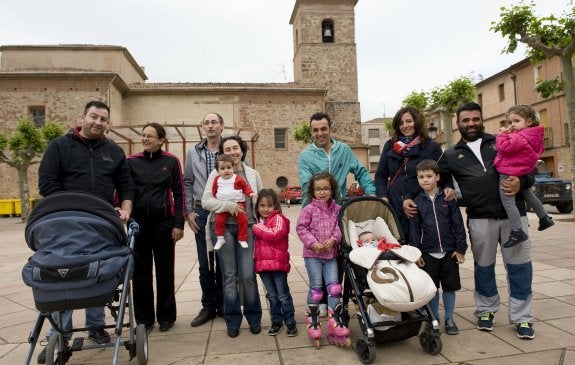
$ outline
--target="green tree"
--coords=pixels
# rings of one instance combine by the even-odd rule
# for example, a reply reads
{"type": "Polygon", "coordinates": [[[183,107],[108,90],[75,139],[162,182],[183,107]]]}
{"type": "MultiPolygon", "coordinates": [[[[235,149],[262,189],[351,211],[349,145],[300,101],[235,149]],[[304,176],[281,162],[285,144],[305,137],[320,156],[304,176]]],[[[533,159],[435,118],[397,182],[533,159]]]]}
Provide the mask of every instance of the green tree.
{"type": "Polygon", "coordinates": [[[10,135],[0,132],[0,163],[4,163],[16,169],[18,174],[18,181],[21,204],[21,216],[22,222],[27,222],[30,211],[30,206],[28,176],[28,170],[31,165],[39,163],[39,159],[35,159],[40,156],[46,148],[49,141],[63,134],[63,128],[59,123],[53,122],[48,122],[44,127],[38,127],[33,120],[27,117],[21,117],[18,123],[16,130],[10,135]]]}
{"type": "MultiPolygon", "coordinates": [[[[500,20],[492,23],[491,30],[502,35],[509,42],[502,52],[507,53],[514,53],[519,43],[527,45],[527,54],[534,63],[548,58],[559,57],[563,76],[563,83],[567,107],[570,148],[571,165],[572,172],[575,172],[575,75],[573,65],[573,56],[575,49],[575,7],[572,1],[569,2],[569,9],[563,12],[562,18],[553,15],[538,17],[534,14],[535,6],[533,2],[526,3],[522,1],[517,5],[510,7],[501,7],[500,20]]],[[[572,187],[575,182],[575,174],[571,173],[572,187]]],[[[572,189],[573,199],[575,201],[575,190],[572,189]]],[[[550,92],[549,96],[554,95],[550,92]]]]}
{"type": "Polygon", "coordinates": [[[293,134],[293,138],[298,142],[305,144],[308,144],[312,142],[312,138],[308,120],[303,120],[295,130],[293,134]]]}
{"type": "Polygon", "coordinates": [[[428,102],[428,98],[427,94],[423,91],[418,92],[413,91],[405,97],[402,102],[402,105],[406,107],[409,106],[417,108],[419,111],[423,112],[426,110],[428,102]]]}
{"type": "Polygon", "coordinates": [[[434,89],[430,92],[429,111],[439,111],[441,116],[445,134],[445,141],[447,146],[451,146],[453,143],[453,129],[452,118],[457,106],[463,103],[469,102],[475,100],[475,87],[470,77],[461,77],[452,81],[446,86],[434,89]]]}

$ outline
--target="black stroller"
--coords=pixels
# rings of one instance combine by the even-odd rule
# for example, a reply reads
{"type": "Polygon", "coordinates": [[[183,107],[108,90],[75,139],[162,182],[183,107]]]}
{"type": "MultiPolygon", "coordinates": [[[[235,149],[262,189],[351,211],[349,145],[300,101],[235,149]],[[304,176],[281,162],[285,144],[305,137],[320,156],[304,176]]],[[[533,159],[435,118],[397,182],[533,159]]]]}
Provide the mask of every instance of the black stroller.
{"type": "MultiPolygon", "coordinates": [[[[130,360],[137,358],[138,364],[148,364],[148,342],[145,324],[135,326],[132,302],[131,281],[134,266],[132,254],[139,226],[134,220],[129,223],[127,231],[114,208],[106,201],[94,195],[75,192],[64,192],[49,196],[41,200],[30,215],[25,231],[25,238],[28,245],[35,253],[29,259],[22,272],[23,281],[33,289],[35,305],[40,313],[27,341],[31,344],[25,364],[30,363],[45,320],[49,321],[56,331],[48,340],[46,350],[46,364],[65,364],[76,350],[114,347],[113,364],[117,364],[119,349],[122,344],[129,352],[130,360]],[[115,341],[102,345],[85,345],[83,337],[75,337],[70,347],[65,340],[61,317],[63,311],[99,306],[108,306],[115,321],[114,325],[106,325],[105,328],[114,328],[115,341]],[[122,327],[129,328],[129,339],[122,341],[122,327]],[[123,322],[128,307],[128,321],[123,322]]],[[[87,331],[91,328],[72,328],[70,332],[87,331]]]]}
{"type": "MultiPolygon", "coordinates": [[[[348,200],[342,207],[339,217],[339,225],[342,232],[342,239],[340,247],[342,260],[342,268],[344,288],[343,293],[343,305],[347,311],[350,298],[354,302],[358,310],[356,314],[363,336],[357,340],[355,348],[357,355],[364,364],[372,363],[376,357],[376,344],[390,343],[410,338],[419,334],[419,341],[424,351],[433,355],[440,353],[442,348],[438,323],[427,304],[423,308],[408,312],[398,313],[399,318],[377,322],[372,322],[368,310],[368,304],[378,302],[368,284],[367,269],[356,264],[350,260],[350,253],[353,248],[348,228],[348,221],[361,222],[380,217],[384,220],[393,236],[397,238],[400,243],[404,243],[404,237],[392,208],[383,200],[371,197],[361,197],[348,200]],[[422,322],[427,322],[420,334],[422,322]]],[[[383,252],[379,258],[393,260],[398,258],[391,254],[383,252]]]]}

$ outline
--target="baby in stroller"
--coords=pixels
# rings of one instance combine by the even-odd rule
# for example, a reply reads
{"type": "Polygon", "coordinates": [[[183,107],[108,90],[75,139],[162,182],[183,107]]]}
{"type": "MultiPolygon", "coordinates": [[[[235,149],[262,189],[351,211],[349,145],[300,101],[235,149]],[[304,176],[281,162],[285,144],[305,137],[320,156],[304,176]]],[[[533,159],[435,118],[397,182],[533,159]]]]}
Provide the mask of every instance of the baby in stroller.
{"type": "Polygon", "coordinates": [[[357,242],[349,256],[352,262],[368,270],[367,276],[369,288],[383,306],[396,311],[408,311],[418,309],[432,299],[435,293],[435,287],[430,277],[418,267],[416,263],[422,255],[419,249],[409,246],[401,246],[398,241],[391,233],[385,221],[379,216],[375,219],[357,223],[349,220],[349,229],[351,242],[357,242]]]}
{"type": "Polygon", "coordinates": [[[419,335],[419,341],[424,351],[434,355],[440,353],[442,347],[438,325],[427,303],[434,297],[436,290],[435,286],[429,275],[419,268],[416,263],[421,256],[419,249],[405,245],[403,234],[393,210],[388,203],[380,199],[371,197],[360,197],[347,202],[340,211],[339,224],[342,233],[341,252],[344,276],[343,280],[344,286],[343,303],[346,309],[350,299],[356,304],[355,316],[364,335],[356,340],[356,352],[362,362],[367,364],[373,362],[376,356],[375,347],[376,343],[387,343],[399,341],[419,335]],[[428,322],[420,333],[422,322],[428,322]]]}

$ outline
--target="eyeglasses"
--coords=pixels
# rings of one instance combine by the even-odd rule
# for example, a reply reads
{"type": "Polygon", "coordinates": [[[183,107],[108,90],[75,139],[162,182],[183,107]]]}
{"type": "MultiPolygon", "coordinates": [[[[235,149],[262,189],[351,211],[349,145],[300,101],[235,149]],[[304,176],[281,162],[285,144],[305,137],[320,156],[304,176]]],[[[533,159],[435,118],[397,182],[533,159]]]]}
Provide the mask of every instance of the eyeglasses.
{"type": "Polygon", "coordinates": [[[141,138],[144,139],[157,139],[158,137],[153,135],[145,134],[141,134],[141,138]]]}
{"type": "Polygon", "coordinates": [[[218,120],[206,120],[201,123],[206,126],[211,125],[215,125],[220,124],[220,121],[218,120]]]}
{"type": "Polygon", "coordinates": [[[312,190],[315,190],[313,191],[317,193],[324,192],[331,192],[331,187],[317,187],[312,190]]]}

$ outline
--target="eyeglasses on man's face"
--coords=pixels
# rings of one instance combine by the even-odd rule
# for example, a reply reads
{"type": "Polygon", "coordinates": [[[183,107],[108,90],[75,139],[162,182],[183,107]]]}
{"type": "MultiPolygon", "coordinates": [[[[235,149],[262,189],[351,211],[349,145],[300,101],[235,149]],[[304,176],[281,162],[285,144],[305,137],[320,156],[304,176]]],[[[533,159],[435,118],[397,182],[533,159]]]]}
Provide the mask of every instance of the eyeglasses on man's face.
{"type": "Polygon", "coordinates": [[[220,124],[220,121],[218,120],[205,120],[201,123],[206,126],[211,125],[215,125],[220,124]]]}

